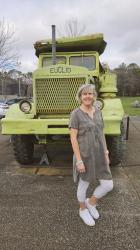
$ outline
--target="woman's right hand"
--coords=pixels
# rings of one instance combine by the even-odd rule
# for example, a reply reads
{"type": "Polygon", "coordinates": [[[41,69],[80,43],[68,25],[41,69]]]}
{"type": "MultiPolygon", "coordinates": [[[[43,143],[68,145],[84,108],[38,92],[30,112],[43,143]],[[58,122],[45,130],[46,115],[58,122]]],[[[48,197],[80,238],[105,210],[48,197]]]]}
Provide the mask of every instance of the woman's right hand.
{"type": "Polygon", "coordinates": [[[76,167],[78,172],[80,173],[84,173],[86,170],[86,169],[83,162],[81,158],[79,146],[77,138],[78,130],[78,129],[71,128],[70,131],[70,137],[73,150],[74,153],[76,157],[76,159],[78,159],[80,160],[77,160],[76,167]]]}
{"type": "Polygon", "coordinates": [[[84,173],[86,171],[84,163],[81,163],[77,165],[77,171],[80,173],[84,173]]]}

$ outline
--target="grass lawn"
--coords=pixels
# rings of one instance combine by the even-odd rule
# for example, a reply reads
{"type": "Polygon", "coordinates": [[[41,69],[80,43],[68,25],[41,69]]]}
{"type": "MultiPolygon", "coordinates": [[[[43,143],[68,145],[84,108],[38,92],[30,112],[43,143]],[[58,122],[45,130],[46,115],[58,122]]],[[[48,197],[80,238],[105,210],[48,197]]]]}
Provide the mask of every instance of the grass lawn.
{"type": "Polygon", "coordinates": [[[121,97],[122,104],[124,109],[125,113],[131,116],[140,116],[140,108],[136,108],[132,107],[132,103],[136,100],[138,100],[140,103],[140,97],[121,97]]]}

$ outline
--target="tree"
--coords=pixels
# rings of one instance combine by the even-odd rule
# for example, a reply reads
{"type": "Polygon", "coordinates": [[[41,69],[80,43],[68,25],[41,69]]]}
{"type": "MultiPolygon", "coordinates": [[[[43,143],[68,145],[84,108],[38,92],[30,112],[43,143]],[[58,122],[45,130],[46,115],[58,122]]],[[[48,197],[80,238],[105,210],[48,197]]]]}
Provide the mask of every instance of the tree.
{"type": "Polygon", "coordinates": [[[6,71],[4,70],[9,70],[17,66],[18,64],[18,55],[14,48],[15,44],[15,33],[13,29],[10,25],[6,23],[4,19],[1,21],[0,22],[0,70],[6,71]]]}
{"type": "Polygon", "coordinates": [[[0,72],[0,94],[4,95],[6,99],[7,94],[8,95],[13,95],[26,96],[27,94],[28,87],[32,88],[32,72],[22,73],[21,71],[14,69],[11,70],[3,72],[0,72]]]}
{"type": "Polygon", "coordinates": [[[67,20],[63,26],[64,27],[58,28],[58,35],[62,37],[76,37],[82,35],[86,29],[86,26],[82,24],[76,19],[71,19],[73,20],[67,20]]]}
{"type": "Polygon", "coordinates": [[[127,68],[127,66],[124,62],[122,63],[118,66],[118,69],[123,70],[125,71],[127,68]]]}
{"type": "Polygon", "coordinates": [[[136,63],[132,63],[127,66],[125,63],[122,63],[114,70],[117,74],[117,80],[118,94],[121,96],[135,96],[140,94],[140,76],[139,71],[140,73],[140,68],[136,63]]]}
{"type": "Polygon", "coordinates": [[[134,70],[139,69],[139,66],[135,63],[131,63],[127,66],[127,70],[134,70]]]}

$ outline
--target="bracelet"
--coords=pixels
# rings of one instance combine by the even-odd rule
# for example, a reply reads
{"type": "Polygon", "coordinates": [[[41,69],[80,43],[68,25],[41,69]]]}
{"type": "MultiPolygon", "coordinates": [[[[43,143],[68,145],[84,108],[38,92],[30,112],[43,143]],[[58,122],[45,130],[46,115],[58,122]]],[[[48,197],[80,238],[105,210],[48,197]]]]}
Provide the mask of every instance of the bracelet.
{"type": "Polygon", "coordinates": [[[76,162],[76,166],[81,165],[79,164],[83,164],[83,162],[84,161],[80,160],[76,162]]]}

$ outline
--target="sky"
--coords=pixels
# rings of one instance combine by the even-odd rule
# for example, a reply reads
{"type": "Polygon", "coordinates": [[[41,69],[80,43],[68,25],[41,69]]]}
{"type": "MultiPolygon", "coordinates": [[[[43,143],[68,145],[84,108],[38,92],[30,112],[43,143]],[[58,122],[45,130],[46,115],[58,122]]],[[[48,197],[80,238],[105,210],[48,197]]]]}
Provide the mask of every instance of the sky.
{"type": "Polygon", "coordinates": [[[127,64],[136,63],[140,66],[140,0],[11,0],[0,0],[0,20],[4,19],[12,28],[15,32],[16,48],[20,56],[21,65],[19,70],[26,72],[35,70],[37,67],[37,60],[33,45],[38,40],[51,38],[51,26],[52,24],[56,25],[56,30],[63,33],[66,21],[77,19],[81,27],[85,26],[84,34],[104,33],[104,39],[107,43],[106,50],[100,58],[101,62],[107,63],[112,70],[123,62],[127,64]]]}

